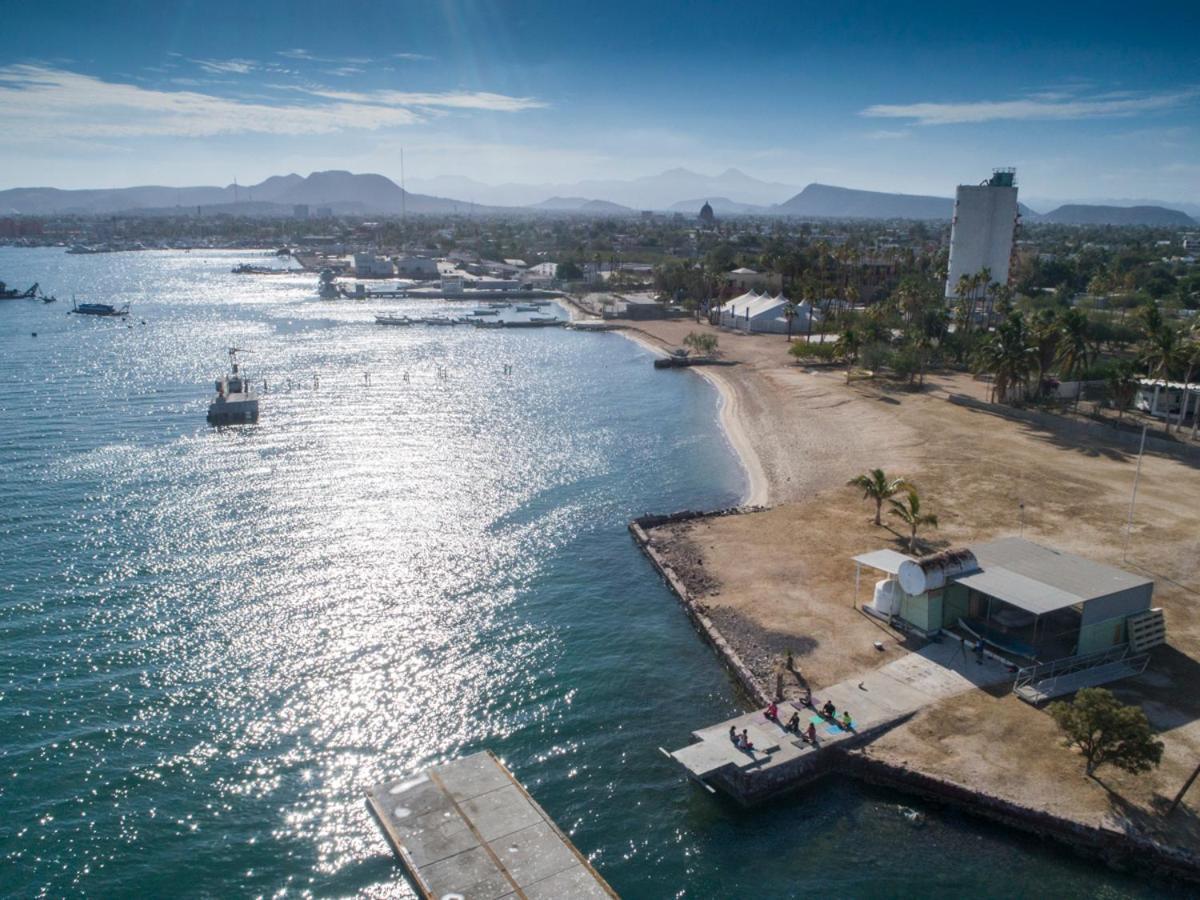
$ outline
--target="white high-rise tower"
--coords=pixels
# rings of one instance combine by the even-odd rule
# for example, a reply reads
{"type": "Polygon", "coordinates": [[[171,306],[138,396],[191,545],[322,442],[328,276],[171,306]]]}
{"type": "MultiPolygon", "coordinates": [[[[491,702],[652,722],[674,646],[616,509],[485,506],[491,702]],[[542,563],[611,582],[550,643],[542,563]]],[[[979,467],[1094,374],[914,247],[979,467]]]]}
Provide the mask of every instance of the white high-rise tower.
{"type": "Polygon", "coordinates": [[[959,185],[956,192],[947,280],[945,291],[947,297],[956,297],[960,276],[974,276],[985,268],[989,270],[991,283],[1007,284],[1010,262],[1018,216],[1017,191],[1014,168],[994,170],[992,177],[979,185],[959,185]]]}

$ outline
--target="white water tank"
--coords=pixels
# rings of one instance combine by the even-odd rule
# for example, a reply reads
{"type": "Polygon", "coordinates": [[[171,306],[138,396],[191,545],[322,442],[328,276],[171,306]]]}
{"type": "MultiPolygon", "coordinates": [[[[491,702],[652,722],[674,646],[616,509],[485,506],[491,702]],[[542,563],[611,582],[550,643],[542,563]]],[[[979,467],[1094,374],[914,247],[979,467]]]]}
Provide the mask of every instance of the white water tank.
{"type": "Polygon", "coordinates": [[[903,562],[898,569],[898,579],[900,587],[910,596],[916,596],[942,587],[952,577],[978,571],[979,565],[972,552],[966,549],[947,551],[903,562]]]}
{"type": "Polygon", "coordinates": [[[900,584],[894,579],[890,578],[878,581],[875,585],[872,606],[878,613],[884,616],[890,616],[899,614],[902,596],[900,584]]]}

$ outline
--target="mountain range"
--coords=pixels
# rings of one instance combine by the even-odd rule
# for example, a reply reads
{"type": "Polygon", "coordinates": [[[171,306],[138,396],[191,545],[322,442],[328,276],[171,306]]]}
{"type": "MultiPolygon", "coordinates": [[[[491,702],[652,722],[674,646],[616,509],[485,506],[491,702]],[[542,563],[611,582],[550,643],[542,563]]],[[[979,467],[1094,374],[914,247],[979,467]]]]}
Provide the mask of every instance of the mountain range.
{"type": "MultiPolygon", "coordinates": [[[[717,215],[774,215],[804,218],[949,220],[952,216],[953,200],[947,197],[877,192],[814,183],[800,190],[780,183],[759,181],[733,168],[712,177],[679,168],[655,175],[632,180],[582,181],[572,185],[487,185],[453,175],[416,183],[435,193],[412,193],[379,174],[356,174],[340,170],[274,176],[254,185],[184,187],[146,186],[110,189],[66,190],[51,188],[19,188],[0,191],[0,214],[46,215],[68,213],[104,215],[137,210],[141,214],[171,214],[195,208],[249,215],[290,215],[294,205],[326,206],[336,214],[572,213],[586,215],[629,215],[638,210],[655,209],[694,215],[708,201],[717,215]]],[[[1020,209],[1026,222],[1090,225],[1145,225],[1186,227],[1197,224],[1187,213],[1159,204],[1122,205],[1066,204],[1043,215],[1022,204],[1020,209]]]]}

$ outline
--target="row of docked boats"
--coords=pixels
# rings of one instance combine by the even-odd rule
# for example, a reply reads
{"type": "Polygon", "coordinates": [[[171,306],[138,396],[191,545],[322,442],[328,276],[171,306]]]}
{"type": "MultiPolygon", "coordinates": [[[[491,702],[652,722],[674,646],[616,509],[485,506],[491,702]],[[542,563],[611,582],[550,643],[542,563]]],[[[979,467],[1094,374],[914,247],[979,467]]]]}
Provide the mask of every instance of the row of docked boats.
{"type": "Polygon", "coordinates": [[[478,328],[533,327],[565,324],[565,320],[552,316],[531,316],[528,320],[513,321],[487,318],[494,312],[481,312],[477,311],[470,316],[455,317],[444,315],[421,317],[398,316],[378,313],[374,318],[377,324],[391,326],[429,325],[434,326],[472,325],[478,328]]]}

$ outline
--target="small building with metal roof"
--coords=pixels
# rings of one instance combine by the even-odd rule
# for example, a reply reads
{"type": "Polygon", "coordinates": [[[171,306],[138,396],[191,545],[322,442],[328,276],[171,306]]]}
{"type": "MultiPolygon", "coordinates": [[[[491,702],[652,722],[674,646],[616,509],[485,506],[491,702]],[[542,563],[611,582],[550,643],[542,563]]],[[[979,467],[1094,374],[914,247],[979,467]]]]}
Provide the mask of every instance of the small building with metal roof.
{"type": "Polygon", "coordinates": [[[1151,610],[1154,581],[1143,576],[1014,536],[915,559],[886,549],[856,556],[856,588],[863,566],[888,575],[875,585],[874,597],[864,610],[880,617],[897,620],[920,635],[933,635],[944,628],[959,627],[1008,654],[1039,662],[1091,655],[1127,645],[1139,652],[1164,640],[1161,611],[1151,610]]]}

